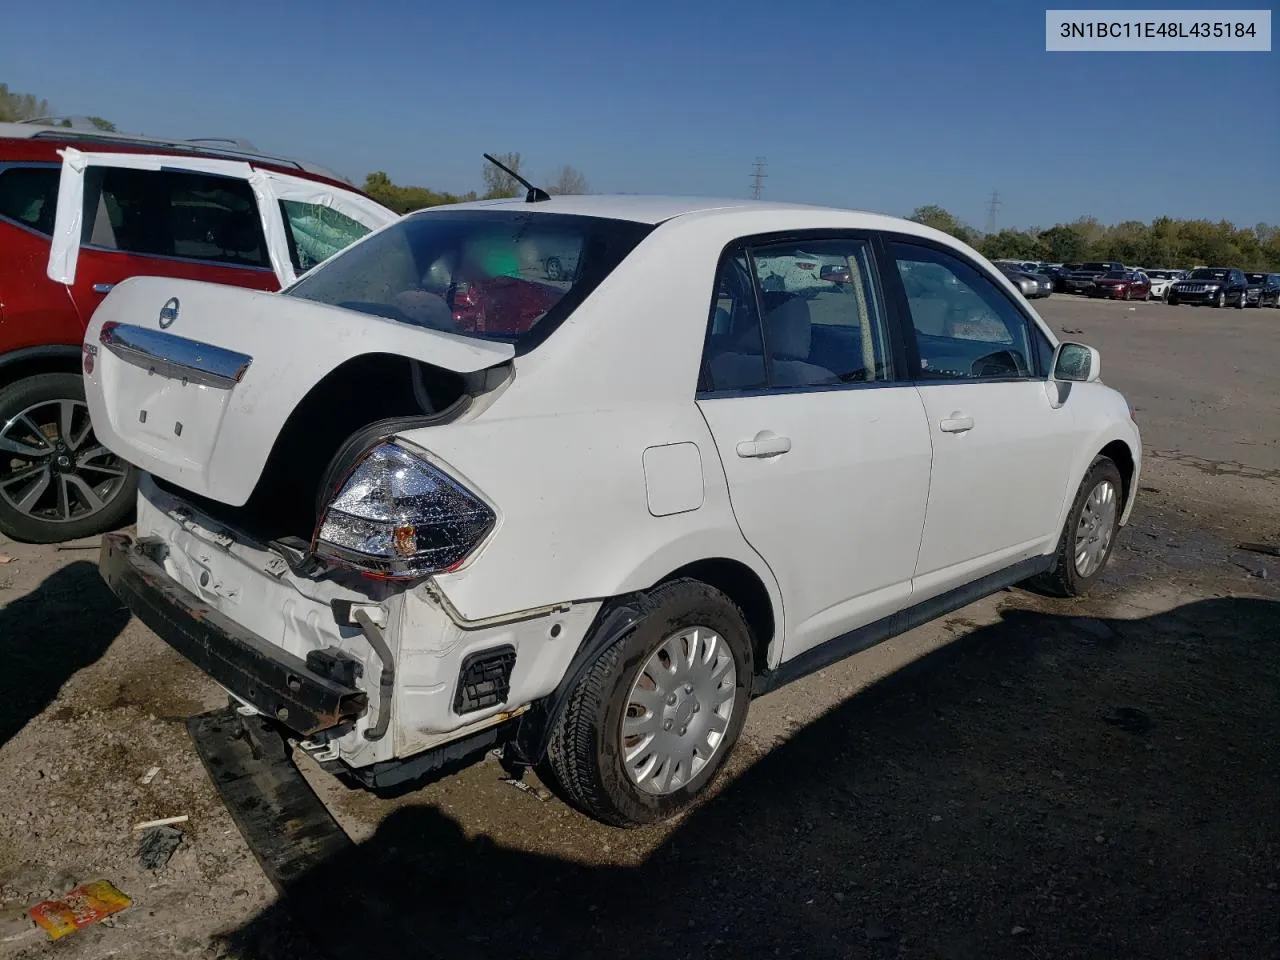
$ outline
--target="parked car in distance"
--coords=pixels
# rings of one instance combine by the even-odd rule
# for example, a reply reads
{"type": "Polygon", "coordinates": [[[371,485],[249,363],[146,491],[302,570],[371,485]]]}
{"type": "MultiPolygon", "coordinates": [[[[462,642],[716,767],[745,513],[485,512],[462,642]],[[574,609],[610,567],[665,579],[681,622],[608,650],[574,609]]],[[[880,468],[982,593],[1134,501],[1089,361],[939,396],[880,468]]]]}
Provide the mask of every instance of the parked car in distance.
{"type": "Polygon", "coordinates": [[[1174,283],[1169,292],[1168,302],[1171,306],[1180,304],[1207,305],[1220,308],[1230,303],[1241,309],[1246,305],[1248,283],[1243,272],[1235,268],[1199,268],[1194,270],[1185,278],[1174,283]]]}
{"type": "Polygon", "coordinates": [[[1166,300],[1172,284],[1186,275],[1186,271],[1178,270],[1156,269],[1144,271],[1151,283],[1151,297],[1166,300]]]}
{"type": "Polygon", "coordinates": [[[1135,270],[1121,270],[1109,272],[1096,279],[1088,295],[1094,298],[1120,299],[1127,300],[1138,299],[1145,300],[1150,298],[1152,285],[1144,272],[1135,270]]]}
{"type": "Polygon", "coordinates": [[[133,278],[115,286],[85,332],[87,397],[103,445],[141,468],[136,536],[105,535],[100,570],[126,606],[245,705],[291,731],[328,766],[373,788],[397,788],[500,745],[511,763],[536,765],[569,803],[612,825],[642,824],[674,816],[706,789],[739,737],[751,698],[1005,586],[1036,577],[1046,589],[1073,596],[1095,584],[1139,490],[1142,442],[1125,397],[1103,383],[1096,349],[1061,342],[1002,274],[966,244],[911,221],[855,212],[723,199],[539,195],[415,212],[337,255],[279,295],[169,278],[133,278]],[[446,300],[421,286],[433,269],[483,284],[524,245],[534,265],[544,244],[570,250],[579,267],[568,282],[504,274],[510,303],[541,303],[541,316],[454,320],[446,300]],[[784,280],[781,289],[761,289],[761,262],[784,280]],[[824,262],[845,274],[815,293],[824,262]]]}
{"type": "Polygon", "coordinates": [[[91,315],[115,284],[139,274],[210,281],[276,291],[359,237],[397,216],[320,168],[303,162],[261,155],[246,144],[162,140],[21,123],[0,125],[0,532],[18,540],[48,543],[92,535],[119,525],[133,508],[137,472],[96,440],[84,401],[81,377],[81,340],[91,315]]]}
{"type": "Polygon", "coordinates": [[[1053,287],[1052,280],[1046,275],[1030,272],[1011,265],[1006,262],[1000,262],[996,264],[1025,297],[1032,299],[1051,296],[1053,287]]]}
{"type": "Polygon", "coordinates": [[[1245,273],[1248,286],[1246,292],[1246,301],[1247,305],[1260,308],[1267,306],[1280,306],[1280,274],[1260,273],[1245,273]]]}
{"type": "Polygon", "coordinates": [[[1112,271],[1121,271],[1125,269],[1123,265],[1117,262],[1101,261],[1103,262],[1085,262],[1068,271],[1063,278],[1063,292],[1079,294],[1088,294],[1097,279],[1112,271]]]}

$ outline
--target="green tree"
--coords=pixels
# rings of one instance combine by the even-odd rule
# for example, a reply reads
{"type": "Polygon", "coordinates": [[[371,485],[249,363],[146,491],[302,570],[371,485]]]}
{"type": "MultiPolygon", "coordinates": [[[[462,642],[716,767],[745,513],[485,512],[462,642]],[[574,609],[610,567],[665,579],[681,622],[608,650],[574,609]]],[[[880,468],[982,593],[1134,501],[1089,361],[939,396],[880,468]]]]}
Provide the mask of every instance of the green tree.
{"type": "Polygon", "coordinates": [[[434,191],[424,187],[412,186],[403,186],[393,183],[385,172],[377,171],[367,175],[363,189],[367,195],[397,213],[404,214],[416,210],[439,205],[475,200],[477,195],[473,192],[465,195],[458,195],[434,191]]]}
{"type": "Polygon", "coordinates": [[[546,183],[545,190],[552,195],[575,195],[586,194],[590,192],[586,177],[579,171],[570,165],[563,165],[546,183]]]}
{"type": "Polygon", "coordinates": [[[931,204],[916,208],[910,215],[908,219],[920,223],[949,234],[966,243],[972,243],[975,238],[974,232],[954,215],[940,206],[931,204]]]}
{"type": "Polygon", "coordinates": [[[1086,254],[1086,242],[1083,236],[1070,226],[1061,224],[1039,233],[1037,240],[1043,256],[1053,262],[1073,262],[1083,260],[1086,254]]]}
{"type": "Polygon", "coordinates": [[[7,84],[0,83],[0,122],[12,122],[30,120],[48,116],[51,112],[49,102],[29,94],[24,94],[10,91],[7,84]]]}
{"type": "Polygon", "coordinates": [[[984,236],[977,247],[983,255],[992,259],[1003,258],[1024,260],[1038,258],[1039,248],[1036,239],[1026,232],[1005,228],[997,233],[984,236]]]}

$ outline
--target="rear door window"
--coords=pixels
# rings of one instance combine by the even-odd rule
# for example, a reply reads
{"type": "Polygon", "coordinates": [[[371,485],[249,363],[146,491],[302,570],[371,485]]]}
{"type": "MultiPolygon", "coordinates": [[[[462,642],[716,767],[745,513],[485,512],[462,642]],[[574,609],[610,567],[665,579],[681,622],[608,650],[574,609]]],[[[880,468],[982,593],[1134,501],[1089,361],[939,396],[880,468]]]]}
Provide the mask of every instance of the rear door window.
{"type": "Polygon", "coordinates": [[[57,166],[37,167],[14,166],[0,169],[0,216],[46,235],[52,234],[55,218],[60,171],[57,166]]]}
{"type": "Polygon", "coordinates": [[[82,243],[95,248],[149,256],[174,257],[232,266],[270,268],[270,261],[256,198],[248,182],[237,178],[196,172],[132,169],[120,167],[90,167],[85,174],[82,243]]]}

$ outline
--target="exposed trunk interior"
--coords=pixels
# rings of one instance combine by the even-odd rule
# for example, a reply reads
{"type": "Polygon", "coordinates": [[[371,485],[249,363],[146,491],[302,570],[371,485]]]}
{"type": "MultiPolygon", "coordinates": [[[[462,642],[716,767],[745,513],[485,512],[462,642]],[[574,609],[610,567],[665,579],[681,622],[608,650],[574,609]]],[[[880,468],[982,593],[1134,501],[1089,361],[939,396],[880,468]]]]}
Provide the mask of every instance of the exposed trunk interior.
{"type": "Polygon", "coordinates": [[[472,396],[482,391],[489,370],[467,376],[400,356],[373,353],[348,360],[320,381],[294,410],[277,438],[253,493],[244,505],[235,507],[196,495],[156,476],[155,483],[220,521],[263,543],[288,537],[309,541],[332,484],[346,474],[344,467],[362,452],[361,437],[369,426],[394,419],[401,429],[450,419],[466,408],[472,396]]]}

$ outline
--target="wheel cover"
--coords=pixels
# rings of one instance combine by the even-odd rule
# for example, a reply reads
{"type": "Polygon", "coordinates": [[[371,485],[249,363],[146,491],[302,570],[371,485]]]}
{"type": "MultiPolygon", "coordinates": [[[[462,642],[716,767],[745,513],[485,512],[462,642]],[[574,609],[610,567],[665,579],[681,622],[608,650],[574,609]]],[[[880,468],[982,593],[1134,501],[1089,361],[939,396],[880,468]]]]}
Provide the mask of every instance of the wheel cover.
{"type": "Polygon", "coordinates": [[[0,501],[23,515],[44,523],[65,523],[82,520],[106,509],[124,487],[128,471],[127,465],[95,440],[86,403],[77,400],[61,399],[34,404],[0,425],[0,501]]]}
{"type": "Polygon", "coordinates": [[[1083,577],[1091,576],[1102,566],[1114,534],[1118,500],[1116,488],[1112,481],[1104,479],[1094,486],[1084,504],[1075,533],[1074,560],[1077,573],[1083,577]]]}
{"type": "Polygon", "coordinates": [[[619,740],[624,767],[631,782],[644,792],[656,795],[668,795],[687,785],[722,751],[736,704],[736,667],[731,649],[720,635],[706,626],[687,627],[665,639],[640,669],[630,689],[620,725],[619,740]]]}

